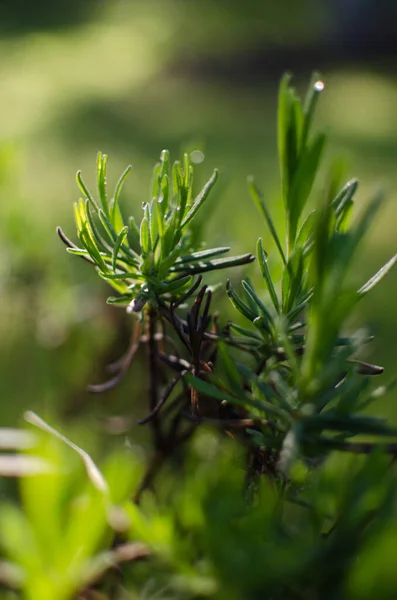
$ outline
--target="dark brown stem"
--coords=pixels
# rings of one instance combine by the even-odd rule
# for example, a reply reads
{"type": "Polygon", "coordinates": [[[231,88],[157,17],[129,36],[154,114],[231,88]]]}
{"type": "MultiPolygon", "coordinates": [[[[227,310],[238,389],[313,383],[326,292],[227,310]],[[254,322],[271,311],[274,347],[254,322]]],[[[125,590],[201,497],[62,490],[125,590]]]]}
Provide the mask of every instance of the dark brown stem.
{"type": "MultiPolygon", "coordinates": [[[[156,327],[157,313],[155,308],[150,307],[148,311],[148,336],[149,358],[149,409],[151,414],[154,411],[159,402],[158,385],[158,343],[156,339],[156,327]]],[[[151,420],[151,424],[154,446],[157,452],[161,452],[163,445],[163,437],[161,429],[161,425],[157,414],[155,413],[151,420]]]]}
{"type": "Polygon", "coordinates": [[[202,418],[189,414],[184,414],[185,418],[195,423],[200,424],[206,424],[210,425],[217,426],[228,429],[229,428],[234,428],[238,429],[251,428],[257,426],[269,426],[269,421],[264,419],[253,419],[249,418],[241,419],[222,419],[202,418]]]}
{"type": "Polygon", "coordinates": [[[155,417],[167,400],[176,386],[184,375],[186,374],[186,371],[183,371],[177,375],[170,383],[163,395],[158,402],[151,412],[145,417],[139,420],[138,424],[142,425],[147,423],[155,417]]]}
{"type": "Polygon", "coordinates": [[[139,504],[142,494],[145,490],[151,487],[154,479],[164,462],[166,457],[164,454],[156,453],[153,457],[137,491],[134,497],[134,503],[139,504]]]}
{"type": "Polygon", "coordinates": [[[114,388],[120,382],[127,372],[139,347],[140,341],[140,333],[141,327],[139,321],[137,321],[134,327],[130,346],[126,354],[117,362],[112,364],[110,368],[114,371],[118,368],[118,373],[109,380],[101,384],[88,385],[87,390],[93,393],[100,393],[114,388]]]}

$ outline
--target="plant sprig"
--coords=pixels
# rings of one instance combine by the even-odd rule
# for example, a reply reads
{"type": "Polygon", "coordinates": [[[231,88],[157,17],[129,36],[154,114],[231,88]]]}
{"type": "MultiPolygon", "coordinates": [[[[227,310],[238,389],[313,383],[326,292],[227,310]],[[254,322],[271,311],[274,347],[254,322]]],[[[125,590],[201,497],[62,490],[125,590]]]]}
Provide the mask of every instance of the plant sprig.
{"type": "Polygon", "coordinates": [[[83,179],[80,171],[77,175],[77,182],[84,196],[75,205],[75,218],[78,237],[82,246],[78,249],[61,231],[61,236],[68,246],[68,252],[88,259],[95,264],[98,274],[121,295],[117,298],[110,297],[108,302],[128,305],[130,312],[140,312],[147,302],[157,306],[158,299],[185,293],[194,276],[210,271],[246,264],[255,259],[251,254],[227,258],[218,258],[230,248],[201,249],[192,246],[190,225],[207,200],[218,178],[218,170],[214,172],[198,194],[193,197],[193,168],[188,153],[184,155],[182,163],[175,161],[171,168],[169,152],[164,149],[154,169],[150,201],[142,203],[143,215],[139,226],[131,216],[126,225],[120,210],[119,201],[122,187],[132,167],[127,168],[120,178],[111,197],[108,192],[107,179],[107,156],[99,152],[97,162],[97,181],[99,204],[94,198],[83,179]]]}

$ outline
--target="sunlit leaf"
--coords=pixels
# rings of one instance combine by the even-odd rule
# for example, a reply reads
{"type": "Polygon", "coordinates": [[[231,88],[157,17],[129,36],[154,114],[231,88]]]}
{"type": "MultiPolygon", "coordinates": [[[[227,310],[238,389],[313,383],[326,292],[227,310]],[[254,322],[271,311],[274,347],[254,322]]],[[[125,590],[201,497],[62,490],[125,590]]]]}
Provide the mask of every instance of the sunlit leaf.
{"type": "Polygon", "coordinates": [[[88,476],[92,483],[101,493],[108,493],[108,486],[102,474],[88,453],[61,434],[32,411],[27,411],[24,416],[26,421],[59,439],[79,454],[85,466],[88,476]]]}

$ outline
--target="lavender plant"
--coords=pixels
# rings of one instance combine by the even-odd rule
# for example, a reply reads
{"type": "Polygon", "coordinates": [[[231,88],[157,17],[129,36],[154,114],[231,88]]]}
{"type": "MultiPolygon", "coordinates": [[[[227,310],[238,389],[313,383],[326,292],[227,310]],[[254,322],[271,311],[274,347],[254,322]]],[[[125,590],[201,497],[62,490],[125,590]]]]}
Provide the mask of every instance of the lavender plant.
{"type": "Polygon", "coordinates": [[[138,423],[152,427],[152,455],[144,466],[137,454],[111,456],[101,471],[83,450],[30,412],[26,419],[44,431],[28,460],[42,460],[29,483],[22,477],[21,508],[2,507],[0,543],[6,560],[0,575],[11,597],[73,599],[160,597],[167,598],[330,599],[394,598],[397,577],[385,554],[397,548],[395,525],[397,429],[383,419],[374,416],[367,408],[394,385],[373,385],[383,368],[360,360],[361,347],[372,339],[360,331],[348,332],[347,325],[358,303],[390,271],[397,259],[396,254],[367,281],[356,288],[348,272],[382,202],[379,194],[367,205],[360,218],[351,220],[358,184],[354,179],[343,185],[330,175],[321,197],[310,211],[313,184],[320,168],[326,136],[312,131],[316,104],[325,84],[315,75],[302,102],[287,75],[282,79],[279,98],[278,143],[285,225],[282,229],[272,220],[271,207],[251,176],[248,189],[264,221],[264,235],[256,244],[255,283],[245,274],[239,289],[226,282],[226,294],[235,309],[235,320],[226,323],[214,309],[213,288],[204,282],[207,272],[246,266],[255,256],[224,257],[230,248],[206,249],[193,232],[198,210],[210,218],[210,193],[216,182],[217,170],[197,195],[193,195],[193,168],[187,155],[171,167],[169,153],[164,150],[154,172],[149,201],[144,203],[141,223],[122,217],[118,199],[129,169],[124,172],[111,196],[106,184],[107,156],[97,155],[98,202],[89,191],[79,172],[77,180],[84,197],[74,206],[80,248],[58,230],[70,253],[87,260],[116,292],[107,302],[125,307],[133,322],[132,344],[118,364],[118,372],[109,381],[91,386],[92,393],[111,389],[124,377],[140,344],[148,345],[148,414],[138,423]],[[73,450],[82,458],[88,483],[81,492],[81,467],[66,475],[52,454],[63,442],[63,452],[73,450]],[[279,267],[281,280],[275,280],[271,264],[279,267]],[[377,556],[376,544],[383,548],[385,561],[377,556]]]}

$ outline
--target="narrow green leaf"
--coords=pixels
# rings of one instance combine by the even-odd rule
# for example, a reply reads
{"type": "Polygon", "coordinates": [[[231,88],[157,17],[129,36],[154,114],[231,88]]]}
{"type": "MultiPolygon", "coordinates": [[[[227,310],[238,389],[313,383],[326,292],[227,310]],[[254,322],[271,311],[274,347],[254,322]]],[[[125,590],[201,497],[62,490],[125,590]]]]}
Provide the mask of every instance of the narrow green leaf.
{"type": "Polygon", "coordinates": [[[108,202],[107,197],[107,162],[108,158],[106,154],[102,154],[100,151],[97,156],[97,181],[98,191],[103,211],[108,216],[106,217],[110,218],[110,214],[108,202]]]}
{"type": "Polygon", "coordinates": [[[285,265],[287,262],[283,251],[282,246],[277,233],[272,219],[261,194],[256,185],[253,177],[248,177],[248,184],[249,190],[254,201],[259,211],[264,217],[270,232],[276,245],[279,252],[282,260],[285,265]]]}
{"type": "Polygon", "coordinates": [[[262,341],[262,338],[255,332],[244,328],[232,322],[228,323],[229,328],[233,329],[242,335],[248,337],[252,338],[260,342],[262,341]]]}
{"type": "MultiPolygon", "coordinates": [[[[288,359],[288,363],[292,374],[295,385],[299,385],[300,377],[300,371],[296,351],[291,342],[291,340],[287,332],[288,330],[288,322],[283,316],[277,318],[275,322],[276,333],[279,343],[283,350],[283,352],[288,359]]],[[[293,396],[290,389],[286,385],[282,389],[279,384],[278,389],[281,394],[288,399],[290,395],[290,403],[293,404],[293,396]]],[[[285,383],[283,379],[279,377],[281,385],[285,383]]],[[[272,374],[278,376],[279,374],[275,372],[272,374]]]]}
{"type": "Polygon", "coordinates": [[[310,289],[304,297],[304,298],[300,299],[299,304],[298,304],[289,311],[287,313],[287,317],[289,321],[289,322],[293,322],[295,318],[297,318],[302,311],[307,307],[313,295],[313,289],[310,289]]]}
{"type": "Polygon", "coordinates": [[[258,317],[258,313],[253,312],[238,296],[233,290],[229,280],[228,280],[226,284],[226,291],[229,298],[236,309],[245,317],[252,322],[258,317]]]}
{"type": "Polygon", "coordinates": [[[142,276],[139,276],[138,272],[137,274],[130,272],[107,273],[103,273],[99,272],[100,276],[107,280],[126,280],[128,279],[133,280],[142,279],[142,276]]]}
{"type": "Polygon", "coordinates": [[[227,381],[229,388],[233,390],[237,389],[238,390],[242,389],[242,380],[239,372],[236,366],[235,362],[232,358],[228,349],[224,342],[220,341],[218,344],[218,349],[221,366],[226,375],[227,381]]]}
{"type": "Polygon", "coordinates": [[[161,163],[156,163],[153,170],[152,180],[151,193],[151,197],[156,199],[159,195],[160,189],[160,182],[161,184],[160,176],[162,165],[161,163]]]}
{"type": "Polygon", "coordinates": [[[85,211],[86,217],[93,235],[95,242],[99,249],[108,254],[111,251],[109,246],[102,237],[98,230],[93,217],[90,209],[91,205],[88,199],[86,199],[85,204],[85,211]]]}
{"type": "MultiPolygon", "coordinates": [[[[85,249],[71,248],[67,248],[66,251],[71,254],[77,256],[81,256],[85,257],[90,256],[92,254],[85,249]]],[[[112,257],[102,252],[99,252],[100,256],[105,263],[111,265],[112,261],[112,257]]],[[[127,264],[126,263],[122,263],[122,268],[127,268],[127,264]]],[[[120,263],[120,259],[118,259],[119,264],[120,263]]],[[[107,275],[108,277],[108,272],[107,275]]]]}
{"type": "Polygon", "coordinates": [[[83,228],[84,220],[85,219],[84,210],[81,212],[82,208],[81,210],[82,204],[84,207],[84,202],[81,198],[78,202],[74,203],[73,207],[74,211],[74,215],[78,234],[83,228]]]}
{"type": "Polygon", "coordinates": [[[279,162],[280,167],[284,201],[286,200],[288,193],[289,172],[288,155],[288,134],[290,127],[291,112],[290,107],[291,102],[289,92],[289,87],[291,79],[291,74],[285,74],[280,82],[278,101],[278,140],[279,162]]]}
{"type": "Polygon", "coordinates": [[[309,214],[304,221],[299,230],[296,240],[296,244],[303,247],[309,242],[313,240],[313,234],[316,217],[317,211],[313,209],[309,214]]]}
{"type": "Polygon", "coordinates": [[[274,307],[279,314],[281,309],[277,294],[274,286],[268,266],[267,255],[263,247],[262,240],[260,237],[257,243],[257,253],[260,266],[262,274],[266,282],[271,299],[274,307]]]}
{"type": "MultiPolygon", "coordinates": [[[[117,238],[117,234],[105,213],[100,209],[98,214],[102,224],[113,246],[116,242],[117,238]]],[[[137,253],[123,243],[122,243],[120,247],[120,251],[124,253],[124,260],[131,265],[136,266],[140,257],[137,253]]]]}
{"type": "Polygon", "coordinates": [[[103,279],[120,294],[124,294],[128,292],[128,291],[131,286],[131,281],[135,280],[134,276],[131,273],[129,277],[120,277],[125,274],[120,273],[114,274],[105,273],[98,268],[98,275],[103,279]]]}
{"type": "Polygon", "coordinates": [[[185,152],[183,156],[183,173],[184,177],[183,182],[184,188],[187,189],[189,184],[189,175],[190,165],[189,154],[185,152]]]}
{"type": "Polygon", "coordinates": [[[258,308],[260,313],[266,318],[270,325],[274,322],[270,313],[266,307],[257,295],[253,288],[249,284],[247,281],[243,280],[242,285],[244,289],[249,295],[255,303],[258,308]]]}
{"type": "MultiPolygon", "coordinates": [[[[243,286],[243,290],[245,295],[244,301],[247,302],[251,309],[255,312],[257,312],[258,305],[257,304],[253,298],[243,286]]],[[[247,276],[245,276],[245,280],[251,288],[253,288],[252,279],[247,276]]]]}
{"type": "Polygon", "coordinates": [[[194,170],[193,165],[189,164],[189,170],[187,186],[187,199],[186,206],[190,206],[192,201],[193,186],[194,170]]]}
{"type": "MultiPolygon", "coordinates": [[[[356,227],[351,231],[349,248],[347,250],[347,254],[351,258],[358,245],[363,238],[369,227],[373,222],[374,218],[378,211],[383,201],[384,197],[383,191],[379,190],[364,212],[356,227]]],[[[344,263],[347,264],[348,260],[344,263]]]]}
{"type": "Polygon", "coordinates": [[[379,269],[377,273],[370,278],[358,291],[359,296],[363,296],[376,286],[391,269],[395,265],[397,261],[397,253],[384,265],[379,269]]]}
{"type": "Polygon", "coordinates": [[[287,90],[287,95],[288,117],[286,133],[286,171],[288,179],[287,184],[285,202],[286,210],[289,215],[292,209],[291,202],[290,188],[296,171],[300,153],[299,132],[299,122],[296,118],[297,112],[296,107],[300,102],[293,87],[289,87],[287,90]]]}
{"type": "Polygon", "coordinates": [[[171,253],[172,253],[179,240],[178,239],[178,226],[179,222],[180,210],[175,206],[171,211],[168,217],[167,222],[166,230],[164,234],[163,251],[163,257],[165,257],[171,253]]]}
{"type": "Polygon", "coordinates": [[[99,250],[96,245],[94,235],[90,227],[85,211],[85,202],[81,200],[74,205],[76,222],[78,229],[78,235],[80,240],[89,253],[91,257],[101,269],[105,272],[108,270],[99,250]]]}
{"type": "Polygon", "coordinates": [[[96,211],[97,212],[99,211],[99,207],[96,203],[93,197],[89,191],[85,183],[82,178],[82,174],[80,170],[79,170],[76,175],[76,180],[79,187],[82,192],[87,199],[89,200],[93,207],[96,211]]]}
{"type": "Polygon", "coordinates": [[[333,208],[337,217],[342,212],[345,205],[351,202],[357,190],[358,186],[358,179],[353,179],[347,182],[347,183],[337,195],[331,203],[331,207],[333,208]]]}
{"type": "Polygon", "coordinates": [[[177,264],[198,261],[207,258],[213,257],[222,254],[226,253],[230,251],[230,247],[221,247],[219,248],[209,249],[196,252],[189,255],[184,255],[178,258],[175,262],[177,264]]]}
{"type": "Polygon", "coordinates": [[[372,417],[345,415],[336,414],[334,410],[330,410],[314,416],[304,418],[304,424],[305,430],[322,431],[326,430],[353,433],[357,435],[382,435],[393,436],[397,435],[397,429],[389,426],[386,420],[372,417]]]}
{"type": "Polygon", "coordinates": [[[198,392],[210,397],[217,399],[221,401],[225,400],[234,404],[241,404],[241,401],[227,393],[217,388],[216,386],[197,377],[196,377],[190,373],[186,373],[185,378],[191,386],[195,388],[198,392]]]}
{"type": "Polygon", "coordinates": [[[255,393],[265,399],[267,408],[269,405],[274,407],[272,413],[286,420],[290,420],[288,415],[293,407],[288,400],[291,394],[284,396],[283,394],[279,394],[273,387],[264,381],[259,379],[254,374],[251,378],[251,384],[255,390],[255,393]]]}
{"type": "Polygon", "coordinates": [[[160,240],[162,247],[162,252],[161,256],[163,257],[164,246],[163,241],[164,236],[165,232],[165,224],[164,215],[162,210],[161,203],[162,199],[161,198],[153,201],[152,215],[152,219],[156,219],[157,223],[157,229],[160,240]]]}
{"type": "Polygon", "coordinates": [[[160,156],[160,168],[159,177],[160,181],[162,181],[164,177],[169,175],[170,161],[170,154],[168,150],[167,149],[163,149],[160,156]]]}
{"type": "Polygon", "coordinates": [[[163,215],[164,216],[168,208],[169,202],[169,177],[167,173],[163,176],[163,177],[161,181],[161,194],[158,200],[161,211],[163,215]]]}
{"type": "Polygon", "coordinates": [[[86,227],[84,227],[79,233],[79,238],[82,244],[87,250],[89,254],[96,264],[101,267],[106,272],[106,266],[98,250],[93,243],[91,238],[86,227]]]}
{"type": "Polygon", "coordinates": [[[247,254],[235,257],[215,259],[211,261],[196,262],[192,264],[178,264],[170,269],[174,272],[186,272],[191,274],[200,273],[247,264],[253,261],[256,258],[250,254],[247,254]]]}
{"type": "Polygon", "coordinates": [[[303,150],[299,158],[299,162],[292,181],[290,191],[291,205],[289,219],[289,239],[291,250],[295,241],[297,228],[300,217],[309,197],[315,178],[317,174],[320,161],[324,150],[326,139],[326,135],[321,133],[316,135],[312,142],[303,150]]]}
{"type": "Polygon", "coordinates": [[[261,402],[257,401],[254,399],[246,397],[238,398],[229,394],[228,392],[224,392],[213,384],[194,376],[191,372],[185,373],[185,378],[190,385],[195,388],[198,392],[210,397],[212,397],[221,401],[225,401],[239,406],[256,408],[262,412],[265,410],[261,402]]]}
{"type": "Polygon", "coordinates": [[[320,79],[318,73],[313,73],[312,77],[304,103],[303,107],[304,121],[303,131],[302,138],[302,147],[305,147],[308,137],[313,119],[314,118],[315,110],[320,93],[324,90],[324,83],[320,79]]]}
{"type": "Polygon", "coordinates": [[[115,305],[119,304],[125,306],[125,305],[130,303],[132,298],[132,294],[125,294],[117,297],[113,297],[113,296],[108,297],[106,302],[109,304],[115,304],[115,305]]]}
{"type": "Polygon", "coordinates": [[[287,267],[284,268],[282,283],[282,309],[284,313],[288,313],[290,311],[297,296],[302,283],[303,275],[303,252],[301,247],[297,246],[290,256],[287,267]]]}
{"type": "Polygon", "coordinates": [[[179,215],[179,221],[178,225],[181,226],[181,223],[184,216],[188,200],[189,192],[189,187],[188,189],[189,182],[190,164],[189,159],[189,155],[186,153],[184,153],[183,158],[183,168],[181,168],[181,175],[179,183],[178,206],[180,210],[179,215]]]}
{"type": "Polygon", "coordinates": [[[138,245],[140,240],[140,231],[136,223],[135,218],[131,216],[130,218],[129,216],[129,225],[132,236],[132,237],[134,244],[138,245]]]}
{"type": "Polygon", "coordinates": [[[117,210],[119,207],[119,200],[122,188],[125,181],[129,175],[132,169],[132,165],[129,165],[122,174],[119,179],[116,185],[113,197],[111,204],[111,221],[117,232],[116,222],[117,210]]]}
{"type": "Polygon", "coordinates": [[[347,183],[332,202],[331,205],[335,212],[336,220],[336,229],[342,233],[348,230],[348,226],[354,203],[353,198],[358,186],[358,181],[354,179],[347,183]]]}
{"type": "Polygon", "coordinates": [[[106,214],[102,209],[99,209],[98,214],[98,215],[111,243],[113,244],[116,240],[117,238],[117,234],[109,220],[109,219],[106,214]]]}
{"type": "Polygon", "coordinates": [[[179,255],[182,249],[177,245],[171,252],[164,254],[165,258],[163,258],[159,266],[158,275],[159,279],[165,279],[168,275],[171,268],[174,264],[176,259],[179,255]]]}
{"type": "Polygon", "coordinates": [[[262,406],[262,410],[266,412],[266,414],[278,417],[291,426],[293,419],[290,415],[291,407],[282,396],[274,392],[269,395],[270,387],[265,383],[253,378],[251,382],[252,388],[252,392],[255,397],[259,396],[261,399],[257,401],[262,406]],[[273,401],[271,402],[265,399],[269,398],[273,401]]]}
{"type": "Polygon", "coordinates": [[[304,119],[302,107],[302,103],[298,97],[294,95],[294,98],[292,104],[292,117],[294,124],[294,128],[296,140],[295,142],[296,146],[296,157],[298,157],[302,149],[302,137],[303,133],[304,119]]]}
{"type": "Polygon", "coordinates": [[[183,185],[183,176],[180,161],[175,161],[172,168],[173,197],[173,204],[175,208],[180,207],[181,199],[181,194],[180,192],[183,185]]]}
{"type": "Polygon", "coordinates": [[[336,222],[335,229],[339,232],[344,233],[348,231],[350,219],[353,209],[354,205],[352,199],[350,202],[345,204],[343,210],[339,215],[336,222]]]}
{"type": "Polygon", "coordinates": [[[188,275],[173,280],[164,282],[160,282],[159,289],[162,294],[169,293],[174,293],[182,288],[186,285],[191,282],[192,278],[190,275],[188,275]]]}
{"type": "Polygon", "coordinates": [[[48,424],[35,413],[31,411],[27,411],[24,415],[25,420],[30,423],[60,440],[75,451],[81,458],[84,464],[88,476],[95,488],[106,495],[109,491],[107,482],[101,472],[87,452],[72,442],[67,438],[48,424]]]}
{"type": "Polygon", "coordinates": [[[172,176],[173,190],[174,194],[176,193],[178,189],[182,186],[183,179],[181,165],[179,160],[178,160],[173,163],[172,170],[172,176]]]}
{"type": "Polygon", "coordinates": [[[214,186],[218,177],[218,171],[219,170],[215,169],[212,176],[205,185],[194,201],[194,202],[190,209],[182,221],[181,226],[183,228],[190,222],[208,197],[210,192],[214,186]]]}
{"type": "MultiPolygon", "coordinates": [[[[250,347],[256,350],[262,345],[263,341],[263,336],[256,338],[249,337],[234,337],[226,338],[226,343],[232,346],[236,346],[250,347]]],[[[263,317],[257,317],[254,322],[259,319],[263,319],[263,317]]],[[[267,330],[264,331],[268,334],[267,330]]]]}
{"type": "Polygon", "coordinates": [[[128,226],[125,226],[121,231],[117,237],[115,244],[113,248],[112,259],[112,263],[113,271],[116,271],[116,264],[118,253],[123,242],[128,232],[128,226]]]}
{"type": "Polygon", "coordinates": [[[159,215],[160,212],[158,208],[158,204],[157,199],[153,199],[150,206],[149,217],[150,234],[153,248],[153,251],[156,246],[156,242],[158,238],[158,217],[163,215],[159,215]]]}
{"type": "Polygon", "coordinates": [[[89,252],[85,249],[73,248],[69,248],[69,247],[65,250],[69,253],[76,256],[90,256],[89,252]]]}
{"type": "Polygon", "coordinates": [[[148,255],[151,250],[151,242],[150,237],[149,224],[148,220],[145,216],[142,220],[140,228],[140,243],[142,250],[142,254],[147,255],[148,255]]]}

